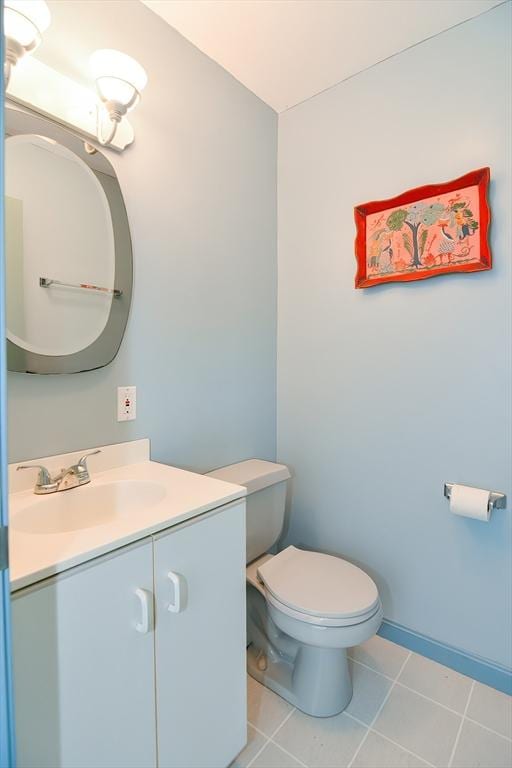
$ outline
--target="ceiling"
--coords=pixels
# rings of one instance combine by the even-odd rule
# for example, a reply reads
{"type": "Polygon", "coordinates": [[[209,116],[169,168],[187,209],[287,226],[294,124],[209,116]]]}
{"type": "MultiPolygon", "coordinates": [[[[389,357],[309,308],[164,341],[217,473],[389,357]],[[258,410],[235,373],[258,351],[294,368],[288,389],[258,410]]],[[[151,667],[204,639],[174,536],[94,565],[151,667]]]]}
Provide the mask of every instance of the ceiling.
{"type": "Polygon", "coordinates": [[[141,0],[145,4],[279,113],[386,58],[500,4],[504,0],[141,0]]]}

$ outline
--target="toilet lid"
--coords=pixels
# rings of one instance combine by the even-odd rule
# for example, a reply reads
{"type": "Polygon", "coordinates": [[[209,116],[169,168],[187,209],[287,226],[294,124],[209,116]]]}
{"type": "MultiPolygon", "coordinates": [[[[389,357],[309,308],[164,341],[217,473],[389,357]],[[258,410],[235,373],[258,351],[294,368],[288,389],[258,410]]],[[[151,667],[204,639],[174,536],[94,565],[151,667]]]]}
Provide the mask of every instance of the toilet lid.
{"type": "Polygon", "coordinates": [[[281,603],[304,614],[328,618],[339,618],[356,617],[367,613],[379,605],[379,597],[376,585],[366,573],[356,566],[340,558],[320,553],[302,550],[290,546],[258,567],[258,575],[271,594],[281,603]]]}

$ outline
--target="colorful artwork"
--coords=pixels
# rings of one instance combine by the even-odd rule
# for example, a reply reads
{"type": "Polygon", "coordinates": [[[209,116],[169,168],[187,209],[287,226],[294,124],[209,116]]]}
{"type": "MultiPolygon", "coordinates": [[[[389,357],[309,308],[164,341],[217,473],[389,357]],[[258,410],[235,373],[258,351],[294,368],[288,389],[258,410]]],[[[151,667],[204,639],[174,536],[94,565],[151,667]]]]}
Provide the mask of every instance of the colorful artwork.
{"type": "Polygon", "coordinates": [[[355,217],[357,230],[356,245],[357,272],[354,287],[363,288],[385,282],[418,280],[450,272],[470,272],[491,269],[491,256],[487,240],[487,234],[490,216],[487,201],[487,190],[490,173],[488,167],[470,173],[452,182],[421,187],[388,200],[367,203],[355,207],[355,217]]]}

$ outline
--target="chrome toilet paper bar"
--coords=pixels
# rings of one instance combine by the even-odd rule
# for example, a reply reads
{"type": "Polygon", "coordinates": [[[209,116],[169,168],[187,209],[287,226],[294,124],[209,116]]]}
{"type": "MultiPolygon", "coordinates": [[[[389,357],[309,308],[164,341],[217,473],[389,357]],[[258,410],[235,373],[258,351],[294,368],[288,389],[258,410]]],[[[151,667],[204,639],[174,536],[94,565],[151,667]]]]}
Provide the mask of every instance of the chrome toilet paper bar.
{"type": "MultiPolygon", "coordinates": [[[[505,493],[491,491],[489,494],[488,510],[490,514],[496,509],[505,509],[507,501],[505,493]]],[[[454,483],[444,483],[444,496],[448,499],[450,499],[452,490],[454,483]]]]}

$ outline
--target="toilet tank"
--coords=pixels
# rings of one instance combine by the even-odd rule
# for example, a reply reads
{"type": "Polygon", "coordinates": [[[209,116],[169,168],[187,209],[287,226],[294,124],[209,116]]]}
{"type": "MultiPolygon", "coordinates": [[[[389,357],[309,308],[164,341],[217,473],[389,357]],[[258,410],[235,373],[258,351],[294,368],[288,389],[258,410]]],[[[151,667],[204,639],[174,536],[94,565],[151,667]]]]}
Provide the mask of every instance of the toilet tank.
{"type": "Polygon", "coordinates": [[[246,558],[247,564],[269,550],[272,545],[276,543],[282,531],[284,523],[287,481],[291,476],[288,468],[284,465],[257,459],[252,459],[217,469],[207,474],[212,477],[246,487],[247,491],[246,508],[246,558]]]}

